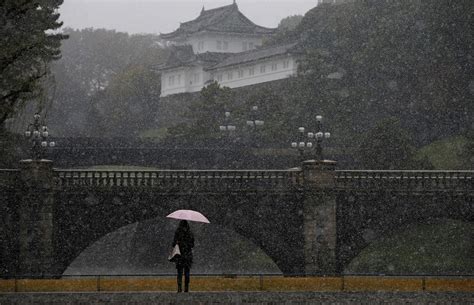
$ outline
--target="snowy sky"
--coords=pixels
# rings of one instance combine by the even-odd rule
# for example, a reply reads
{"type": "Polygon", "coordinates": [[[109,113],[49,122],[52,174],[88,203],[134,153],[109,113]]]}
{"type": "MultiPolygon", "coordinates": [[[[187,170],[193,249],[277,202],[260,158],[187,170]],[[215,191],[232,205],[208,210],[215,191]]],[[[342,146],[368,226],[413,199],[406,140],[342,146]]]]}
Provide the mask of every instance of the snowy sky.
{"type": "MultiPolygon", "coordinates": [[[[165,33],[173,31],[179,26],[179,22],[190,21],[198,16],[203,6],[208,9],[230,4],[233,0],[65,0],[60,9],[61,17],[65,27],[80,29],[90,27],[112,29],[132,33],[165,33]]],[[[240,11],[258,25],[269,27],[276,27],[281,19],[288,16],[298,14],[303,15],[310,9],[316,6],[318,0],[237,0],[240,11]]]]}

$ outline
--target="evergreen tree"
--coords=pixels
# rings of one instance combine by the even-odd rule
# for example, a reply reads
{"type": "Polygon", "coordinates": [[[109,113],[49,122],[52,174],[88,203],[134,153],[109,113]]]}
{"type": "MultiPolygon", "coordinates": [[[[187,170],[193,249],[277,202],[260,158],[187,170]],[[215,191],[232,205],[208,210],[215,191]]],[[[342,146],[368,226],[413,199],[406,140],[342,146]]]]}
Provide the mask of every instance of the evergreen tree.
{"type": "Polygon", "coordinates": [[[379,169],[403,169],[410,168],[412,164],[415,150],[410,135],[406,130],[402,128],[399,122],[396,118],[388,118],[378,122],[376,126],[364,135],[359,147],[359,156],[362,168],[379,169]]]}
{"type": "Polygon", "coordinates": [[[10,117],[28,101],[40,95],[40,81],[48,72],[48,63],[53,60],[58,59],[60,55],[60,42],[66,36],[54,32],[63,24],[58,21],[59,15],[57,10],[64,0],[38,0],[34,1],[24,0],[3,0],[0,6],[0,125],[10,117]]]}

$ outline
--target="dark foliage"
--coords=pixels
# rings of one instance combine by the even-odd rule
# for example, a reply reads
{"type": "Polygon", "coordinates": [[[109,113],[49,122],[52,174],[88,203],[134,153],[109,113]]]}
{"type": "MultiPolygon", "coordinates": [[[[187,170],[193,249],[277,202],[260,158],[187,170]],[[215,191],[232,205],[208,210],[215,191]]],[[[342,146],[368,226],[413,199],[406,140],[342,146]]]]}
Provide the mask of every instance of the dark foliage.
{"type": "Polygon", "coordinates": [[[59,15],[57,9],[62,4],[63,0],[39,0],[35,1],[23,0],[3,0],[0,6],[0,125],[22,107],[27,101],[40,96],[40,81],[48,72],[48,62],[60,58],[60,43],[66,36],[53,32],[63,24],[58,21],[59,15]]]}

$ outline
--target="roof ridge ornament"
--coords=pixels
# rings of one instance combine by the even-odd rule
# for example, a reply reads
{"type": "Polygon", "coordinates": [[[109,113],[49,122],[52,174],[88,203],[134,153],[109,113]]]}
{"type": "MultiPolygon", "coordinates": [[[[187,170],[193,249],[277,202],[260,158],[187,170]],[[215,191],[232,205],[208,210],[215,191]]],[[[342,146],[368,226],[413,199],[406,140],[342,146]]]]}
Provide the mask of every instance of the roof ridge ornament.
{"type": "Polygon", "coordinates": [[[201,15],[205,10],[205,6],[203,5],[201,12],[201,15]]]}

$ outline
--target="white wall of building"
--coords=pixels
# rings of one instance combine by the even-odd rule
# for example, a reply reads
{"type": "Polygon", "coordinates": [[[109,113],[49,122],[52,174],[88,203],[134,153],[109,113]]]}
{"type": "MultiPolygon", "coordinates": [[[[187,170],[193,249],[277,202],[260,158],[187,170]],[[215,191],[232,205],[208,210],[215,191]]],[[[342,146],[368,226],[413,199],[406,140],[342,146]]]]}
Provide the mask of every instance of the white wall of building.
{"type": "Polygon", "coordinates": [[[205,83],[209,78],[209,72],[204,71],[202,66],[197,66],[193,67],[182,67],[175,69],[163,71],[161,77],[161,97],[173,94],[189,92],[196,92],[201,90],[205,83]]]}
{"type": "Polygon", "coordinates": [[[237,53],[246,51],[254,49],[262,45],[262,37],[249,36],[227,35],[221,35],[212,33],[208,33],[191,37],[184,43],[191,45],[195,54],[210,52],[233,53],[237,53]]]}
{"type": "Polygon", "coordinates": [[[291,55],[282,57],[267,59],[249,64],[245,65],[230,67],[214,71],[212,75],[213,79],[219,82],[223,86],[234,88],[257,84],[287,78],[296,74],[297,70],[297,62],[291,55]]]}
{"type": "Polygon", "coordinates": [[[295,58],[291,56],[280,56],[238,66],[227,67],[210,72],[204,71],[202,66],[179,68],[172,70],[163,71],[161,78],[161,97],[173,94],[192,92],[198,92],[203,88],[205,83],[210,80],[215,80],[223,86],[234,88],[257,84],[272,81],[284,79],[297,74],[297,62],[295,58]]]}

